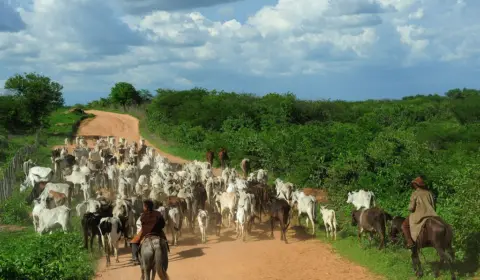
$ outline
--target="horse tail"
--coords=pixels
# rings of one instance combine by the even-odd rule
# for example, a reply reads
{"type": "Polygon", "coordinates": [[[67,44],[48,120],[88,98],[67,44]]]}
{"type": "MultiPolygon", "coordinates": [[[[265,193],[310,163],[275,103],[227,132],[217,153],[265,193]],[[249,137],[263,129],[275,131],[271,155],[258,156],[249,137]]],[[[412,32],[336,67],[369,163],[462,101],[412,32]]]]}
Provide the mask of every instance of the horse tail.
{"type": "MultiPolygon", "coordinates": [[[[154,248],[155,267],[157,274],[160,279],[161,280],[168,280],[170,279],[166,271],[168,266],[168,254],[162,245],[163,240],[158,239],[158,248],[154,248]],[[167,258],[165,264],[164,262],[164,258],[167,258]]],[[[155,247],[157,246],[153,246],[151,247],[155,247]]],[[[149,241],[152,242],[152,240],[149,241]]]]}

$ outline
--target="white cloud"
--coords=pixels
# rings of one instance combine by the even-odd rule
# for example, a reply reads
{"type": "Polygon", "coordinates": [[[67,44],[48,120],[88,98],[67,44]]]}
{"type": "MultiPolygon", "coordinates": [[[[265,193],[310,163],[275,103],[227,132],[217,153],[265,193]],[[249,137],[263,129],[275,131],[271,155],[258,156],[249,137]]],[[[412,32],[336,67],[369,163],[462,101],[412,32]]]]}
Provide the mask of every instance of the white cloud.
{"type": "MultiPolygon", "coordinates": [[[[264,77],[270,79],[291,79],[305,75],[325,75],[351,72],[365,66],[413,67],[425,63],[466,61],[479,56],[480,21],[477,16],[480,6],[473,1],[416,0],[280,0],[274,5],[263,7],[243,21],[236,19],[220,22],[196,11],[172,11],[229,2],[220,0],[188,1],[140,1],[126,0],[116,1],[72,0],[67,2],[59,0],[33,0],[32,5],[23,7],[19,11],[24,27],[1,32],[0,19],[0,61],[6,66],[0,70],[0,79],[4,79],[16,72],[42,71],[63,83],[66,91],[79,92],[100,88],[102,92],[108,92],[110,86],[119,81],[129,81],[141,88],[152,87],[183,87],[203,84],[205,73],[229,74],[233,77],[264,77]]],[[[4,10],[15,11],[13,7],[4,10]]]]}
{"type": "Polygon", "coordinates": [[[0,0],[0,32],[16,32],[21,30],[25,28],[25,24],[21,18],[18,12],[7,0],[0,0]]]}

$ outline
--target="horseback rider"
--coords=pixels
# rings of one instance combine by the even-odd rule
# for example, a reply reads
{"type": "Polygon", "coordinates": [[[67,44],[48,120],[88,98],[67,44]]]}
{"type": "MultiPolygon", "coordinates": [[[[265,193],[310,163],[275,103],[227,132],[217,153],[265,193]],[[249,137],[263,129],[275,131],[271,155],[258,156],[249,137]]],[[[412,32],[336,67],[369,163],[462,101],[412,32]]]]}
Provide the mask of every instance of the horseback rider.
{"type": "Polygon", "coordinates": [[[154,204],[152,200],[147,199],[143,201],[143,212],[140,217],[137,221],[137,233],[131,241],[132,249],[132,260],[135,264],[139,264],[138,257],[140,250],[140,246],[144,238],[148,236],[157,236],[162,239],[167,240],[165,233],[162,231],[165,226],[165,221],[163,215],[158,211],[154,211],[154,204]]]}
{"type": "Polygon", "coordinates": [[[411,213],[404,221],[402,225],[402,230],[405,238],[407,242],[407,248],[411,248],[415,246],[415,242],[412,236],[416,239],[420,232],[424,224],[428,217],[438,217],[438,216],[435,210],[435,205],[432,193],[429,191],[421,177],[418,177],[411,182],[412,186],[415,190],[411,196],[409,205],[408,209],[411,213]]]}

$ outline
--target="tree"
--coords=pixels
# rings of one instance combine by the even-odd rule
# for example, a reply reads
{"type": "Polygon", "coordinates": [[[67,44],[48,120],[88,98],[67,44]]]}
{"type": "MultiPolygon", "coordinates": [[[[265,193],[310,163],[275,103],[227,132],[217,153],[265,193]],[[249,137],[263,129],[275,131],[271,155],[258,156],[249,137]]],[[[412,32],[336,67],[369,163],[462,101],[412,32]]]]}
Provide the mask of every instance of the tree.
{"type": "Polygon", "coordinates": [[[150,91],[146,89],[142,89],[139,91],[139,95],[141,100],[142,105],[144,103],[149,103],[153,100],[153,96],[150,92],[150,91]]]}
{"type": "Polygon", "coordinates": [[[112,87],[109,97],[113,102],[113,103],[121,104],[126,112],[126,105],[129,104],[139,104],[141,101],[140,95],[138,91],[136,90],[132,84],[124,82],[118,82],[120,83],[116,83],[114,87],[112,87]]]}
{"type": "Polygon", "coordinates": [[[55,110],[65,105],[62,92],[63,86],[47,77],[36,73],[24,73],[24,75],[17,74],[6,80],[4,88],[14,90],[17,104],[20,104],[26,110],[17,110],[17,113],[22,113],[18,117],[24,120],[28,120],[28,124],[30,128],[45,125],[48,121],[48,116],[55,110]]]}

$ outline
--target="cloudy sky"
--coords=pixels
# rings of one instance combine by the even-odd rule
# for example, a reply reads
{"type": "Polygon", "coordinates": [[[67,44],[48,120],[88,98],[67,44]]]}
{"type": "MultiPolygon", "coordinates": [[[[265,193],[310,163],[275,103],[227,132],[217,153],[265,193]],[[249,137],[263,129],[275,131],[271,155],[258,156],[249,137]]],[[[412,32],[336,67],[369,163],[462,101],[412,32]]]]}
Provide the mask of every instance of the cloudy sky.
{"type": "Polygon", "coordinates": [[[196,86],[212,89],[263,94],[270,92],[292,92],[302,99],[334,99],[357,100],[373,98],[394,98],[421,93],[442,93],[451,88],[460,87],[480,88],[479,56],[480,50],[480,0],[183,0],[0,0],[0,87],[11,74],[34,71],[47,75],[64,85],[64,92],[67,103],[84,102],[106,96],[115,82],[126,81],[141,89],[171,88],[184,89],[196,86]]]}

